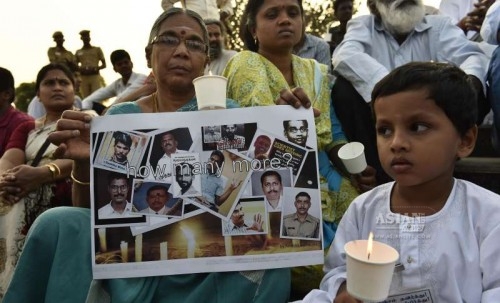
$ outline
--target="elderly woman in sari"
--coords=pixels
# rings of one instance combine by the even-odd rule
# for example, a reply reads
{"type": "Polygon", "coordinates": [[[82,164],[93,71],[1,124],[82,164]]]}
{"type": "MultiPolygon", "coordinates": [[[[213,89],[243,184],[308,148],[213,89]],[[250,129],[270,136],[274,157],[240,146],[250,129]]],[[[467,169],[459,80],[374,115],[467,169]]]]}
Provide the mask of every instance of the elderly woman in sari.
{"type": "MultiPolygon", "coordinates": [[[[46,213],[38,219],[36,227],[32,230],[10,287],[3,302],[32,302],[43,298],[50,302],[84,302],[91,282],[90,211],[84,208],[59,208],[46,213]],[[47,239],[45,234],[54,234],[53,238],[47,239]]],[[[173,8],[159,16],[152,28],[149,42],[152,46],[151,62],[157,85],[157,92],[134,102],[126,102],[110,108],[106,114],[168,112],[197,110],[197,102],[192,79],[202,75],[208,58],[208,35],[202,19],[192,11],[173,8]]],[[[169,276],[103,280],[103,287],[114,302],[283,302],[287,301],[290,284],[290,275],[287,268],[263,271],[191,274],[169,276]]],[[[76,206],[89,207],[89,128],[90,116],[76,112],[66,112],[58,125],[58,131],[51,136],[51,140],[60,144],[56,155],[76,160],[72,172],[74,182],[73,201],[76,206]]],[[[233,102],[227,101],[228,109],[237,105],[233,102]]]]}
{"type": "MultiPolygon", "coordinates": [[[[338,223],[352,200],[361,192],[372,188],[375,184],[374,169],[369,166],[361,175],[355,176],[348,174],[337,155],[337,151],[346,141],[339,122],[330,103],[330,94],[329,79],[327,73],[328,67],[311,59],[304,59],[293,55],[293,48],[300,40],[303,33],[303,9],[301,0],[248,0],[240,26],[240,33],[247,49],[234,56],[227,64],[224,74],[228,79],[228,97],[238,101],[243,106],[290,104],[298,107],[302,105],[314,108],[316,129],[318,141],[318,155],[322,186],[322,201],[323,225],[325,250],[327,250],[333,238],[338,223]]],[[[323,275],[321,266],[296,269],[292,272],[292,296],[298,298],[305,294],[312,288],[316,288],[323,275]]]]}
{"type": "Polygon", "coordinates": [[[46,210],[52,207],[71,204],[69,177],[73,161],[65,159],[56,159],[51,155],[57,147],[47,141],[48,135],[56,129],[56,122],[65,110],[72,109],[74,97],[74,78],[72,74],[65,66],[58,64],[50,64],[43,67],[39,72],[36,79],[36,90],[38,98],[46,110],[46,114],[35,122],[27,121],[20,124],[14,131],[9,141],[8,148],[0,160],[0,242],[4,242],[6,246],[5,254],[0,254],[0,268],[4,268],[0,274],[0,299],[9,282],[22,249],[26,234],[36,217],[46,210]]]}

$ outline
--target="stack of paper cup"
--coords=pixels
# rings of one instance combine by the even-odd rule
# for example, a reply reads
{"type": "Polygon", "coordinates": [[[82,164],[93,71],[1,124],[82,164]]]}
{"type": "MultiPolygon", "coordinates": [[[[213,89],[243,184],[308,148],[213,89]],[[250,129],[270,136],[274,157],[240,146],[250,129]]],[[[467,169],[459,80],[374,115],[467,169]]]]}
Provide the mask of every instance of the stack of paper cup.
{"type": "Polygon", "coordinates": [[[206,75],[194,79],[193,82],[195,89],[196,96],[198,105],[198,110],[222,109],[226,108],[226,96],[227,78],[221,76],[213,75],[206,75]]]}
{"type": "Polygon", "coordinates": [[[395,249],[388,245],[377,241],[373,241],[373,247],[369,259],[367,252],[367,240],[355,240],[347,243],[344,247],[347,256],[346,260],[347,270],[347,290],[350,295],[358,299],[368,301],[373,301],[377,302],[385,300],[388,296],[394,270],[396,261],[399,259],[399,254],[395,249]]]}
{"type": "Polygon", "coordinates": [[[341,159],[349,173],[356,174],[360,173],[366,169],[367,165],[364,153],[364,147],[362,143],[356,142],[352,142],[346,144],[339,149],[338,154],[339,158],[341,159]]]}

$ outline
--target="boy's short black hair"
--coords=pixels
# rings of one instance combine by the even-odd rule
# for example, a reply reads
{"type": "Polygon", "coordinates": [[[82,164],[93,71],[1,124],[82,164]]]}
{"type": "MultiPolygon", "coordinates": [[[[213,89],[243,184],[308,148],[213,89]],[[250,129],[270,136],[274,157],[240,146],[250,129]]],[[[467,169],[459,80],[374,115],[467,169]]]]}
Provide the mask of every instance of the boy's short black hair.
{"type": "Polygon", "coordinates": [[[128,52],[122,49],[118,49],[120,50],[116,50],[111,53],[110,58],[112,65],[115,65],[115,63],[121,60],[126,59],[131,60],[130,56],[128,52]]]}
{"type": "Polygon", "coordinates": [[[477,110],[477,94],[467,74],[459,68],[453,65],[446,63],[424,62],[411,62],[396,68],[376,84],[372,92],[372,113],[375,119],[374,104],[377,98],[387,96],[406,91],[425,89],[428,91],[428,98],[434,100],[437,106],[441,108],[452,123],[460,135],[464,135],[468,130],[476,124],[477,110]]]}

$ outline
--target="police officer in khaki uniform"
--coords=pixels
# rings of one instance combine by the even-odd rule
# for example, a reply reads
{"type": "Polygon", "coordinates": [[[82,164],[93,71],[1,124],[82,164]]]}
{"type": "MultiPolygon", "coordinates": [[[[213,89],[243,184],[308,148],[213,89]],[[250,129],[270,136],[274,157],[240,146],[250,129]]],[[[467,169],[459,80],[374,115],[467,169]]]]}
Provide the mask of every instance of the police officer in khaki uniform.
{"type": "Polygon", "coordinates": [[[104,86],[104,82],[99,72],[102,69],[106,68],[106,62],[102,51],[100,47],[95,47],[90,44],[90,30],[82,30],[80,33],[81,39],[83,43],[83,47],[76,52],[76,60],[81,76],[80,90],[82,98],[86,97],[96,90],[104,86]]]}
{"type": "Polygon", "coordinates": [[[66,50],[63,45],[65,41],[63,34],[59,31],[56,31],[52,36],[54,41],[57,45],[54,47],[50,47],[47,52],[50,63],[58,63],[66,65],[73,73],[76,69],[76,61],[75,57],[71,51],[66,50]]]}
{"type": "Polygon", "coordinates": [[[320,220],[312,215],[308,214],[308,211],[311,206],[311,198],[309,194],[305,192],[300,192],[296,195],[294,204],[297,212],[286,216],[283,219],[282,236],[304,238],[319,238],[320,220]]]}

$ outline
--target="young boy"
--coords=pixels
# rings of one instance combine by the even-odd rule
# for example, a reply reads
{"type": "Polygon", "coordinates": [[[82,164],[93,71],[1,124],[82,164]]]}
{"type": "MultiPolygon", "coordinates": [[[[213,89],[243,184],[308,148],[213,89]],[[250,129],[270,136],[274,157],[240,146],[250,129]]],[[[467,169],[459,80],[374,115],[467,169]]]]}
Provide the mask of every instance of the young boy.
{"type": "Polygon", "coordinates": [[[477,135],[475,94],[466,74],[457,67],[441,63],[421,63],[413,62],[397,68],[378,83],[372,92],[373,112],[376,123],[378,151],[383,168],[394,180],[356,198],[342,218],[324,267],[326,274],[321,283],[320,290],[314,290],[305,297],[304,302],[360,302],[346,292],[346,258],[343,246],[349,241],[368,238],[369,233],[373,231],[375,240],[389,244],[399,252],[404,269],[394,273],[390,289],[388,302],[400,302],[403,297],[425,298],[430,302],[500,302],[500,244],[500,196],[469,182],[453,178],[454,165],[458,159],[468,156],[473,150],[477,135]]]}

